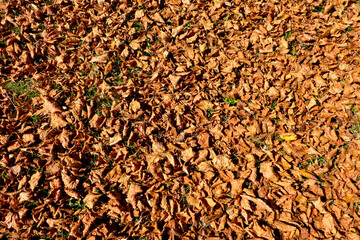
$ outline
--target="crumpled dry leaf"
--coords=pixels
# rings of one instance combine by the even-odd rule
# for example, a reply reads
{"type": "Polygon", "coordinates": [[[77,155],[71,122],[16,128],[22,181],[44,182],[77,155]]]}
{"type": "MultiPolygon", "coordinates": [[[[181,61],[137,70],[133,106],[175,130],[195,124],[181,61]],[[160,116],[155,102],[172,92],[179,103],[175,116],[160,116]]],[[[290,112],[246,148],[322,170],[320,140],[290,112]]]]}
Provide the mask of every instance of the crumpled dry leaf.
{"type": "Polygon", "coordinates": [[[36,172],[36,173],[32,175],[29,181],[30,188],[33,192],[35,188],[38,185],[40,178],[41,180],[42,174],[41,172],[36,172]]]}
{"type": "Polygon", "coordinates": [[[130,108],[131,111],[135,113],[140,110],[141,106],[139,102],[135,100],[133,100],[130,104],[129,108],[130,108]]]}
{"type": "Polygon", "coordinates": [[[90,193],[88,194],[87,194],[83,200],[83,201],[88,208],[91,209],[94,207],[101,195],[97,194],[90,193]]]}
{"type": "Polygon", "coordinates": [[[195,153],[192,148],[188,148],[188,149],[183,150],[181,153],[182,160],[186,162],[190,161],[195,155],[195,153]]]}
{"type": "Polygon", "coordinates": [[[101,54],[103,55],[93,57],[90,61],[92,63],[106,63],[108,60],[108,54],[101,54]]]}
{"type": "Polygon", "coordinates": [[[62,171],[61,174],[61,178],[64,184],[65,188],[74,189],[76,189],[79,183],[79,179],[77,179],[74,177],[68,175],[66,171],[62,171]]]}
{"type": "Polygon", "coordinates": [[[227,170],[236,171],[237,169],[237,168],[230,158],[226,155],[217,155],[212,161],[213,165],[216,169],[223,170],[227,170]]]}
{"type": "Polygon", "coordinates": [[[143,191],[140,185],[133,183],[131,183],[128,190],[126,201],[130,203],[135,209],[136,207],[136,202],[137,204],[136,195],[138,194],[143,192],[143,191]]]}

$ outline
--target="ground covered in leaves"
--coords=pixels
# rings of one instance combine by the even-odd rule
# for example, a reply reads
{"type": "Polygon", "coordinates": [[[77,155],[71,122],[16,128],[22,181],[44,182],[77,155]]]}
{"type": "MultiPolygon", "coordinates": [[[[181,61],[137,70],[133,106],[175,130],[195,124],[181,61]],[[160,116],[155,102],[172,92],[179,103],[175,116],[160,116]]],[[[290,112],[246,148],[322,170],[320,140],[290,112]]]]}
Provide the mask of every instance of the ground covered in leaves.
{"type": "Polygon", "coordinates": [[[74,0],[2,0],[0,4],[0,182],[0,234],[6,239],[146,239],[359,239],[360,169],[360,2],[347,0],[319,1],[281,1],[223,0],[205,1],[177,0],[156,1],[74,0]]]}

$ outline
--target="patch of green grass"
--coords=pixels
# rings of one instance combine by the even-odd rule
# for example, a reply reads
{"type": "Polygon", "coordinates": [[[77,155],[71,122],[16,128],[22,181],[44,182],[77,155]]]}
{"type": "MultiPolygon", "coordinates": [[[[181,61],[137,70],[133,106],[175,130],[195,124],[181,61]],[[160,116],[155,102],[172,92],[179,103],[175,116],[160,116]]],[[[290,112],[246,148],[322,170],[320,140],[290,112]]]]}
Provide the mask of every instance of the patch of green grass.
{"type": "Polygon", "coordinates": [[[310,164],[317,164],[315,163],[320,164],[325,164],[327,162],[325,156],[322,156],[318,157],[314,157],[310,159],[309,159],[306,161],[310,164]]]}
{"type": "Polygon", "coordinates": [[[213,117],[212,116],[212,113],[213,111],[209,109],[207,109],[207,113],[206,117],[209,118],[213,117]]]}
{"type": "Polygon", "coordinates": [[[141,5],[139,8],[138,6],[138,10],[145,9],[146,8],[146,4],[141,5]]]}
{"type": "Polygon", "coordinates": [[[36,240],[43,239],[50,240],[50,237],[47,235],[36,235],[31,238],[32,239],[36,240]]]}
{"type": "Polygon", "coordinates": [[[280,148],[282,149],[279,149],[279,152],[285,155],[289,155],[288,154],[284,148],[280,148]]]}
{"type": "Polygon", "coordinates": [[[1,235],[3,240],[4,238],[6,240],[10,238],[10,234],[8,233],[0,232],[0,237],[1,235]]]}
{"type": "Polygon", "coordinates": [[[350,133],[352,133],[354,135],[355,139],[360,140],[360,122],[357,122],[353,124],[352,125],[349,129],[350,133]]]}
{"type": "Polygon", "coordinates": [[[62,91],[63,90],[61,85],[54,83],[52,84],[52,88],[57,90],[56,93],[58,93],[62,91]]]}
{"type": "Polygon", "coordinates": [[[323,12],[324,10],[324,6],[320,5],[320,6],[313,7],[311,11],[312,12],[323,12]]]}
{"type": "Polygon", "coordinates": [[[291,37],[292,32],[290,31],[286,31],[284,35],[284,38],[287,39],[291,37]]]}
{"type": "Polygon", "coordinates": [[[110,84],[112,84],[114,86],[120,86],[123,82],[123,78],[122,80],[123,74],[121,73],[117,75],[114,81],[111,81],[110,84]]]}
{"type": "Polygon", "coordinates": [[[0,46],[5,47],[6,47],[6,42],[3,40],[1,34],[0,37],[0,46]]]}
{"type": "Polygon", "coordinates": [[[360,176],[358,176],[356,180],[356,183],[360,181],[360,176]]]}
{"type": "Polygon", "coordinates": [[[191,29],[192,27],[193,22],[191,22],[187,23],[188,24],[183,25],[183,29],[191,29]]]}
{"type": "Polygon", "coordinates": [[[62,228],[61,229],[61,230],[59,234],[60,237],[67,239],[69,238],[69,232],[66,230],[62,228]]]}
{"type": "Polygon", "coordinates": [[[301,47],[306,49],[310,49],[310,48],[307,44],[303,43],[302,45],[301,43],[301,47]]]}
{"type": "Polygon", "coordinates": [[[102,99],[101,98],[101,103],[108,109],[110,109],[112,105],[113,100],[109,97],[107,96],[105,97],[102,99]]]}
{"type": "Polygon", "coordinates": [[[43,198],[47,198],[50,194],[50,190],[42,188],[43,187],[39,187],[40,189],[40,191],[38,193],[38,197],[43,198]]]}
{"type": "Polygon", "coordinates": [[[3,170],[0,174],[0,178],[4,180],[5,181],[7,177],[7,175],[6,168],[4,172],[3,170]]]}
{"type": "Polygon", "coordinates": [[[359,212],[359,204],[357,201],[355,204],[354,202],[354,207],[356,212],[359,212]]]}
{"type": "Polygon", "coordinates": [[[281,120],[280,118],[272,118],[271,120],[273,124],[277,124],[277,122],[281,120]]]}
{"type": "Polygon", "coordinates": [[[276,140],[280,142],[284,142],[285,140],[281,138],[278,134],[274,134],[273,136],[273,140],[276,140]]]}
{"type": "Polygon", "coordinates": [[[13,31],[16,35],[20,35],[21,31],[21,28],[19,27],[15,27],[15,26],[10,30],[13,31]]]}
{"type": "Polygon", "coordinates": [[[132,29],[133,27],[136,31],[140,31],[144,28],[143,27],[140,22],[136,22],[132,25],[132,29]]]}
{"type": "Polygon", "coordinates": [[[86,208],[85,207],[85,203],[82,202],[84,201],[74,198],[70,198],[68,202],[68,205],[75,210],[82,209],[86,208]]]}
{"type": "Polygon", "coordinates": [[[33,124],[36,125],[37,121],[41,118],[40,117],[39,115],[34,115],[29,117],[31,118],[33,124]]]}
{"type": "Polygon", "coordinates": [[[270,145],[265,142],[266,138],[263,140],[260,139],[256,137],[250,136],[249,139],[251,141],[255,144],[256,147],[262,150],[266,150],[265,151],[270,149],[270,145]]]}
{"type": "Polygon", "coordinates": [[[154,43],[157,43],[159,40],[160,39],[156,36],[154,36],[154,43]]]}
{"type": "Polygon", "coordinates": [[[148,37],[146,37],[146,44],[149,50],[151,50],[151,46],[150,41],[148,37]]]}
{"type": "Polygon", "coordinates": [[[272,111],[275,110],[278,100],[278,98],[276,98],[272,103],[270,107],[270,108],[272,111]]]}
{"type": "Polygon", "coordinates": [[[246,187],[244,188],[251,189],[252,189],[252,182],[248,181],[250,182],[245,182],[244,186],[246,187]]]}
{"type": "Polygon", "coordinates": [[[180,205],[182,208],[186,208],[189,207],[189,204],[187,200],[187,196],[188,196],[191,190],[191,186],[189,185],[183,185],[185,186],[179,189],[180,191],[180,205]]]}
{"type": "Polygon", "coordinates": [[[295,56],[296,55],[296,51],[294,47],[291,47],[291,51],[290,52],[289,51],[290,55],[295,56]]]}
{"type": "Polygon", "coordinates": [[[234,105],[239,102],[238,100],[230,98],[224,98],[223,101],[226,102],[231,103],[229,104],[234,105]]]}
{"type": "Polygon", "coordinates": [[[25,207],[29,209],[33,209],[38,206],[38,203],[34,201],[25,201],[24,203],[25,207]]]}
{"type": "Polygon", "coordinates": [[[34,97],[38,96],[39,94],[38,92],[34,90],[34,84],[32,83],[30,79],[21,79],[19,80],[7,82],[4,86],[4,88],[11,92],[14,99],[24,94],[26,95],[25,101],[29,100],[34,97]]]}
{"type": "Polygon", "coordinates": [[[230,14],[227,14],[226,19],[225,17],[225,21],[228,21],[230,17],[230,14]]]}
{"type": "Polygon", "coordinates": [[[98,162],[98,158],[100,158],[96,155],[92,154],[91,153],[90,164],[91,169],[94,169],[97,162],[98,162]]]}
{"type": "Polygon", "coordinates": [[[86,86],[85,89],[85,96],[87,100],[91,100],[95,98],[97,94],[97,87],[95,86],[90,88],[86,86]]]}
{"type": "Polygon", "coordinates": [[[143,235],[142,236],[130,238],[130,239],[139,240],[148,240],[148,237],[143,235]]]}
{"type": "Polygon", "coordinates": [[[355,29],[350,26],[345,29],[345,33],[348,32],[352,31],[353,30],[355,29]]]}

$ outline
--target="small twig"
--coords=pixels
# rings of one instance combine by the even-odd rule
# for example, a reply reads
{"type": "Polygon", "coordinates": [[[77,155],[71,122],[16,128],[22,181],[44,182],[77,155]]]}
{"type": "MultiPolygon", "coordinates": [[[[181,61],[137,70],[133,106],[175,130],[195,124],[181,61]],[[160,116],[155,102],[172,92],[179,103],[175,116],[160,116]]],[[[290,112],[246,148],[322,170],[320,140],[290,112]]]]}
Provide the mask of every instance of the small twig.
{"type": "Polygon", "coordinates": [[[5,93],[7,97],[8,97],[12,104],[15,108],[16,110],[16,106],[11,98],[7,93],[6,91],[5,93]]]}

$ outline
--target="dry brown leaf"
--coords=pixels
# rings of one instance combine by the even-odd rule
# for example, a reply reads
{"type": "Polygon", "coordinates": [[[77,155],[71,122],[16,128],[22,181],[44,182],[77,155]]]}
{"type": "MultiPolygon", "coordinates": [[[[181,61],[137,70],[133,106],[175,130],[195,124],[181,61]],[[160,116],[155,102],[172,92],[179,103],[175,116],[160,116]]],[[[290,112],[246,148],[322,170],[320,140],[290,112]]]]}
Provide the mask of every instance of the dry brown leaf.
{"type": "Polygon", "coordinates": [[[108,54],[101,54],[103,55],[93,57],[90,61],[92,63],[106,63],[108,60],[108,54]]]}
{"type": "Polygon", "coordinates": [[[115,135],[116,136],[110,138],[109,143],[110,146],[114,145],[120,142],[120,140],[121,142],[123,138],[122,137],[120,134],[119,134],[115,135]]]}
{"type": "Polygon", "coordinates": [[[143,192],[143,191],[140,185],[133,183],[131,183],[128,191],[126,201],[133,205],[134,208],[136,208],[136,204],[137,200],[136,199],[136,195],[143,192]]]}
{"type": "Polygon", "coordinates": [[[83,200],[83,201],[88,208],[91,209],[94,207],[101,195],[97,194],[90,193],[88,194],[87,194],[83,200]]]}
{"type": "Polygon", "coordinates": [[[217,155],[212,161],[213,165],[216,169],[223,170],[227,170],[236,171],[237,169],[237,167],[233,164],[231,159],[226,155],[217,155]]]}
{"type": "Polygon", "coordinates": [[[62,171],[61,173],[61,177],[65,187],[71,189],[76,189],[79,183],[79,179],[75,179],[77,178],[70,176],[65,172],[67,171],[62,171]]]}
{"type": "Polygon", "coordinates": [[[130,103],[129,108],[130,110],[135,113],[139,111],[141,107],[140,103],[138,101],[134,100],[130,103]]]}
{"type": "Polygon", "coordinates": [[[191,149],[193,148],[189,148],[187,149],[182,151],[181,154],[182,160],[186,162],[190,161],[195,156],[195,152],[191,149]]]}
{"type": "Polygon", "coordinates": [[[181,78],[181,76],[171,75],[169,77],[171,84],[172,82],[173,87],[177,87],[177,85],[181,78]]]}
{"type": "Polygon", "coordinates": [[[30,200],[32,196],[33,195],[29,192],[21,192],[19,195],[19,204],[23,203],[30,200]]]}
{"type": "Polygon", "coordinates": [[[243,195],[239,195],[243,198],[247,200],[249,200],[253,202],[261,209],[266,210],[270,212],[273,212],[272,208],[271,208],[262,200],[258,198],[252,197],[247,195],[241,194],[243,195]]]}
{"type": "Polygon", "coordinates": [[[42,177],[42,173],[40,172],[36,172],[36,173],[32,175],[29,181],[30,188],[33,192],[34,190],[38,185],[39,183],[39,181],[41,178],[42,177]]]}
{"type": "Polygon", "coordinates": [[[215,207],[216,203],[212,198],[205,198],[206,201],[210,207],[211,208],[215,207]]]}
{"type": "Polygon", "coordinates": [[[60,113],[53,113],[52,115],[51,113],[51,117],[50,126],[53,128],[64,128],[68,123],[61,115],[60,113]]]}
{"type": "Polygon", "coordinates": [[[294,226],[289,224],[282,221],[275,220],[274,223],[273,223],[275,227],[281,231],[288,232],[296,231],[298,229],[294,226]]]}

